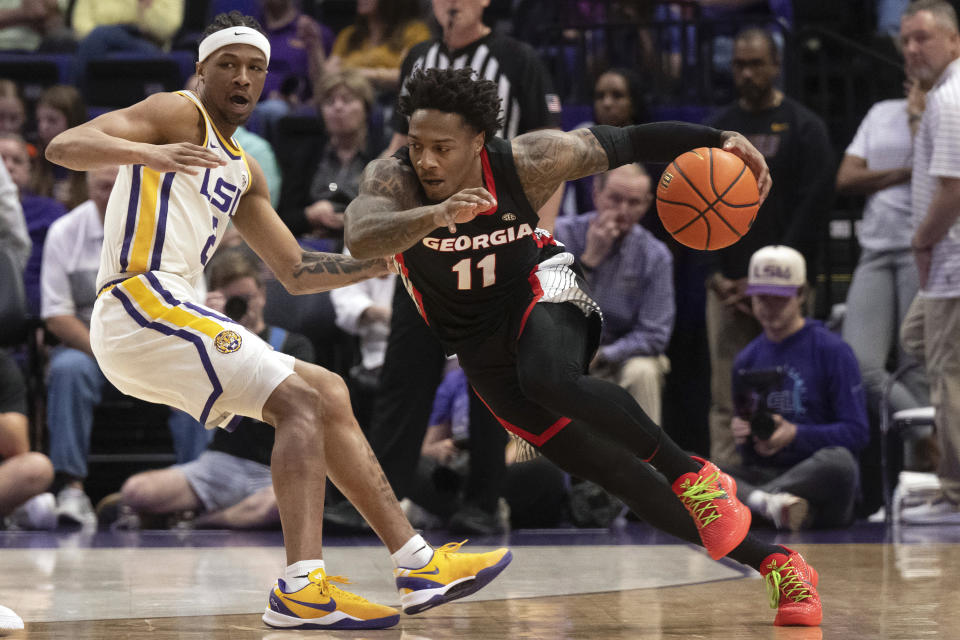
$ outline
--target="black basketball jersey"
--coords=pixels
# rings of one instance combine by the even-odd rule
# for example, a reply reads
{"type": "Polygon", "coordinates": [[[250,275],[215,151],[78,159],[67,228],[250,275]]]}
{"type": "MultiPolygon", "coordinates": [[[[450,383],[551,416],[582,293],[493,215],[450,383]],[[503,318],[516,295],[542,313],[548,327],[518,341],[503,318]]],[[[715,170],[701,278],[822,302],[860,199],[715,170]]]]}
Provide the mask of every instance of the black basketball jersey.
{"type": "MultiPolygon", "coordinates": [[[[484,186],[497,200],[497,210],[482,213],[468,223],[458,223],[456,233],[450,233],[446,227],[436,229],[413,246],[397,256],[401,277],[422,316],[440,339],[448,353],[456,353],[458,345],[490,335],[517,310],[522,311],[536,296],[529,278],[539,262],[561,251],[547,232],[536,229],[539,217],[527,199],[514,164],[511,142],[493,136],[485,145],[481,153],[484,186]]],[[[410,165],[408,149],[404,146],[394,155],[410,165]]]]}

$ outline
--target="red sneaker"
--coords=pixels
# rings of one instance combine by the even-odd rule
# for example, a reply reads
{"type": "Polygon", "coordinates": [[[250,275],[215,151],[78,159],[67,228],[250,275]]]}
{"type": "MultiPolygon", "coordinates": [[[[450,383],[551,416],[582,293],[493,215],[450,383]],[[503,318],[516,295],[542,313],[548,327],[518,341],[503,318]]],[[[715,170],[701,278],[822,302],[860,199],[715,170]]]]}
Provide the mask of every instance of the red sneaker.
{"type": "Polygon", "coordinates": [[[812,566],[808,565],[800,554],[784,547],[790,554],[774,553],[765,558],[760,568],[760,572],[764,579],[771,607],[779,609],[773,625],[780,626],[819,626],[822,619],[822,604],[816,589],[818,581],[818,574],[812,566]]]}
{"type": "Polygon", "coordinates": [[[749,531],[751,520],[751,511],[736,498],[736,484],[732,477],[722,472],[712,463],[701,458],[692,457],[703,465],[699,473],[687,473],[677,479],[672,486],[673,492],[678,496],[693,518],[698,528],[702,542],[712,559],[717,560],[727,555],[741,543],[749,531]]]}

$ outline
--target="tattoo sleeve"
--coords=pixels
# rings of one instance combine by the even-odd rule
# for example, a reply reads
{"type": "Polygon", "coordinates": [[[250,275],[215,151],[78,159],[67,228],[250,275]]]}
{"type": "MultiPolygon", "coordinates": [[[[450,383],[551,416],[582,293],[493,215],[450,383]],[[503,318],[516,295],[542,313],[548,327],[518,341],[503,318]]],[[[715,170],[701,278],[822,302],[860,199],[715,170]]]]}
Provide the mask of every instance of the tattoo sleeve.
{"type": "Polygon", "coordinates": [[[594,135],[588,129],[580,129],[570,132],[563,132],[556,130],[539,130],[517,137],[513,142],[514,161],[528,199],[535,210],[539,210],[563,182],[605,171],[608,167],[607,154],[594,135]]]}
{"type": "Polygon", "coordinates": [[[374,160],[366,168],[361,178],[360,193],[348,206],[345,215],[345,242],[353,255],[360,257],[387,256],[406,250],[437,227],[433,217],[433,207],[422,206],[419,182],[412,169],[402,164],[395,158],[374,160]]]}

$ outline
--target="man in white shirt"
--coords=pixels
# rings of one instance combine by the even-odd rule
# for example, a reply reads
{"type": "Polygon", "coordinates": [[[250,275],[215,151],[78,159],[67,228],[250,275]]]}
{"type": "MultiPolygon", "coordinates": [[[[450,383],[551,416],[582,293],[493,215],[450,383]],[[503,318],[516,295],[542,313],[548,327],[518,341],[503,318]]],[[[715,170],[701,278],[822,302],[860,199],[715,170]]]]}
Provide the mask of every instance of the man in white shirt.
{"type": "Polygon", "coordinates": [[[927,89],[926,107],[915,136],[911,190],[914,231],[911,243],[918,270],[920,291],[905,320],[901,339],[905,345],[918,343],[917,336],[909,334],[908,327],[922,328],[922,353],[916,354],[925,360],[940,448],[940,459],[937,470],[943,493],[930,503],[903,510],[901,516],[903,523],[960,523],[960,341],[956,340],[960,332],[960,231],[955,224],[960,214],[960,64],[960,39],[956,12],[949,3],[941,0],[917,0],[904,11],[901,21],[900,37],[908,75],[917,78],[922,88],[927,89]]]}

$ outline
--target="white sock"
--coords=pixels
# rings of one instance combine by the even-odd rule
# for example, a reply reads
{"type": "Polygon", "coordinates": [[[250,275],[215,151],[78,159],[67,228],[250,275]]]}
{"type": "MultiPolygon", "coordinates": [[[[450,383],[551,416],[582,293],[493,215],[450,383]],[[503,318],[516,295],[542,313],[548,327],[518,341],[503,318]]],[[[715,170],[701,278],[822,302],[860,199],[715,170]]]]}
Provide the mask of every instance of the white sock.
{"type": "Polygon", "coordinates": [[[287,566],[285,571],[284,580],[286,586],[284,593],[291,593],[299,590],[309,584],[307,577],[312,571],[318,568],[325,568],[324,560],[320,559],[315,560],[303,560],[287,566]]]}
{"type": "Polygon", "coordinates": [[[762,513],[766,511],[767,500],[770,494],[755,488],[747,497],[746,504],[753,511],[757,511],[762,513]]]}
{"type": "Polygon", "coordinates": [[[391,555],[395,567],[415,569],[423,567],[432,559],[434,550],[424,539],[421,535],[417,534],[410,539],[398,550],[391,555]]]}

